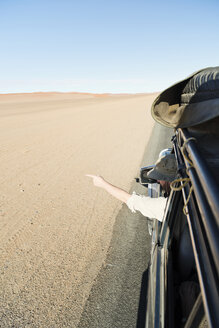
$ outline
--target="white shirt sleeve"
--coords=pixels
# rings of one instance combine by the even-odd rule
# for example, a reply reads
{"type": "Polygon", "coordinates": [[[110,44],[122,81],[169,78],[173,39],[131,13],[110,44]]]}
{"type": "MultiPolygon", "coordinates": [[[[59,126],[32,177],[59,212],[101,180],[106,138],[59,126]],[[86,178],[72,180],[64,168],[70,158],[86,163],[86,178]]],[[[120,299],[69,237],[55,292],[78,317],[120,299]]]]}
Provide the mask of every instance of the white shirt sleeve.
{"type": "Polygon", "coordinates": [[[141,195],[139,195],[134,192],[133,193],[126,203],[126,204],[132,212],[140,211],[143,215],[150,218],[154,218],[162,222],[163,220],[164,212],[167,200],[165,197],[153,198],[147,196],[141,195]]]}

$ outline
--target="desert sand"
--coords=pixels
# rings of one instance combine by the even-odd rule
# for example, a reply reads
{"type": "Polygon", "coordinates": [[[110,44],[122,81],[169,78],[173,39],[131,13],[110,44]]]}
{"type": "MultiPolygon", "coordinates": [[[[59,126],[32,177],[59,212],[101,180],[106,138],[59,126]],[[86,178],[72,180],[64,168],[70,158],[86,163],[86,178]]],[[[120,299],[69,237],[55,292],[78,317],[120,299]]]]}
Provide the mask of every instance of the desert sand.
{"type": "Polygon", "coordinates": [[[113,183],[127,190],[138,173],[144,150],[151,134],[153,123],[150,113],[150,106],[156,94],[120,95],[100,95],[69,93],[36,93],[26,94],[0,95],[0,134],[1,146],[0,157],[1,183],[0,204],[0,316],[1,327],[76,327],[93,283],[105,259],[109,245],[116,216],[122,204],[102,190],[94,187],[91,180],[85,176],[86,173],[102,175],[113,183]]]}

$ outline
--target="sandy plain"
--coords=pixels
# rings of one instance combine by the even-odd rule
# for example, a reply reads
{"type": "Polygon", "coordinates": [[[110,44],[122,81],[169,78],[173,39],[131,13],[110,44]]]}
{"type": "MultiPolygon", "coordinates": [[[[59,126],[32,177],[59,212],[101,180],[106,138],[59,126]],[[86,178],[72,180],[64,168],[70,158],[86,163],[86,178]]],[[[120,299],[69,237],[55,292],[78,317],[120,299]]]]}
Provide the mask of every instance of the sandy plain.
{"type": "Polygon", "coordinates": [[[156,94],[120,95],[100,95],[69,93],[38,93],[28,94],[0,95],[0,135],[1,145],[0,156],[1,184],[0,203],[0,315],[1,327],[77,327],[85,303],[95,278],[104,262],[112,235],[115,218],[122,205],[105,192],[94,187],[90,179],[84,176],[88,173],[102,175],[113,183],[127,190],[130,188],[133,178],[137,176],[144,150],[151,134],[153,123],[150,113],[150,106],[156,94]]]}

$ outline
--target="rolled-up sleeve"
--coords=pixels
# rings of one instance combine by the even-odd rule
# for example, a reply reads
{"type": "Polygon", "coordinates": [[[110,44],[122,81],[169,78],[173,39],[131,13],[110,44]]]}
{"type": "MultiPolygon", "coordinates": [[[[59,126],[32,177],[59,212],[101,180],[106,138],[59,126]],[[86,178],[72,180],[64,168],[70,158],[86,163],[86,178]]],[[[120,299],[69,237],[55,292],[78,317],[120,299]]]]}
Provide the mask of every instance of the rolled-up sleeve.
{"type": "Polygon", "coordinates": [[[134,192],[133,193],[126,203],[130,210],[135,213],[137,211],[141,212],[142,214],[143,215],[150,218],[154,218],[162,222],[163,220],[164,213],[166,204],[166,198],[162,197],[157,198],[153,198],[142,195],[139,195],[134,192]]]}

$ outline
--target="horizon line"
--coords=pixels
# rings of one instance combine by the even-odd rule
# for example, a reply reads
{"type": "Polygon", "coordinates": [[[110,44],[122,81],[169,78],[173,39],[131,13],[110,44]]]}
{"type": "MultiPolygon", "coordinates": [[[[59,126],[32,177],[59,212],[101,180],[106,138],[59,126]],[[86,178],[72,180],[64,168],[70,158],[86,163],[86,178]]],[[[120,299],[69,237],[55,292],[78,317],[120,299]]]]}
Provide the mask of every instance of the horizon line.
{"type": "Polygon", "coordinates": [[[41,94],[72,94],[91,95],[134,95],[153,94],[160,93],[160,91],[146,92],[117,92],[119,93],[111,92],[87,92],[79,91],[81,92],[75,91],[33,91],[27,92],[23,91],[25,92],[11,92],[1,93],[0,91],[0,95],[20,95],[41,94]]]}

